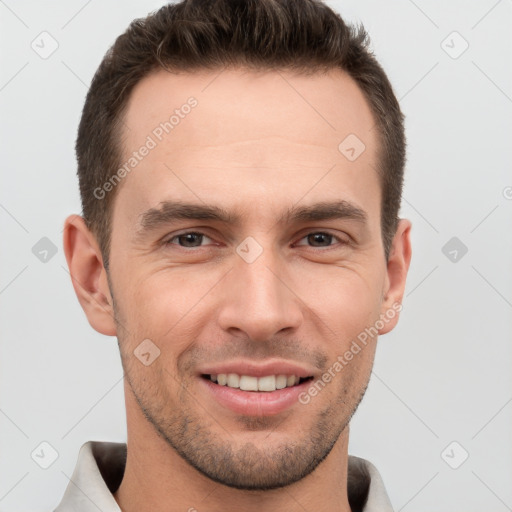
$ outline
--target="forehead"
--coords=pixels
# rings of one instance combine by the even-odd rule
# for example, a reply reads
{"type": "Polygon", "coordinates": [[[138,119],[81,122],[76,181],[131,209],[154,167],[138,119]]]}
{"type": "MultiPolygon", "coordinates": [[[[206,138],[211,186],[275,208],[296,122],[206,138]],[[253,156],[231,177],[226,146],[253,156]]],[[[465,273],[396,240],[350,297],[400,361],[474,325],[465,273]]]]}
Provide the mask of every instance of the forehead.
{"type": "Polygon", "coordinates": [[[143,79],[133,90],[124,116],[123,161],[127,172],[119,190],[115,210],[129,206],[134,218],[144,210],[170,198],[184,201],[217,199],[225,208],[226,203],[252,205],[267,201],[270,211],[284,202],[286,207],[298,201],[307,194],[311,198],[352,200],[356,203],[368,202],[366,209],[378,211],[379,186],[376,171],[377,132],[373,116],[364,95],[357,85],[346,73],[337,70],[305,76],[287,71],[260,71],[227,68],[223,70],[173,73],[161,70],[143,79]]]}

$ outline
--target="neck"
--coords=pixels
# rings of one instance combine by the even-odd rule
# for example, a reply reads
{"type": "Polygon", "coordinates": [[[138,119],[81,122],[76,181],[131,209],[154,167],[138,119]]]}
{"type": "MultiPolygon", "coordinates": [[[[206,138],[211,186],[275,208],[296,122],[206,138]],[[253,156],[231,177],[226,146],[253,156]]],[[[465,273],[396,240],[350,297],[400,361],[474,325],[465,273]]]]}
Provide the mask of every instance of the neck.
{"type": "Polygon", "coordinates": [[[343,431],[330,453],[313,472],[304,478],[286,487],[264,491],[240,490],[223,485],[209,479],[187,463],[163,438],[159,436],[134,403],[127,403],[127,461],[122,482],[114,497],[123,512],[224,512],[234,510],[242,510],[246,512],[275,511],[302,512],[306,510],[322,510],[326,512],[350,512],[347,493],[348,444],[349,427],[343,431]]]}

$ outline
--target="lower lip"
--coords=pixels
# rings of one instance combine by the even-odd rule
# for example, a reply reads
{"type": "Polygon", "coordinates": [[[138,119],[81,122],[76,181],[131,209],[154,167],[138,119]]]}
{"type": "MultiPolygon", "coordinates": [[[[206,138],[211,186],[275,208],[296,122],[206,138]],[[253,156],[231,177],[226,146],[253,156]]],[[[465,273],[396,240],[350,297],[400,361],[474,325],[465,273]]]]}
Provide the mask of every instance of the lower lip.
{"type": "Polygon", "coordinates": [[[275,415],[280,413],[291,407],[299,401],[299,395],[307,390],[311,383],[310,379],[298,385],[269,392],[262,392],[246,391],[226,386],[222,386],[206,378],[198,377],[202,384],[218,403],[238,414],[252,416],[266,416],[275,415]]]}

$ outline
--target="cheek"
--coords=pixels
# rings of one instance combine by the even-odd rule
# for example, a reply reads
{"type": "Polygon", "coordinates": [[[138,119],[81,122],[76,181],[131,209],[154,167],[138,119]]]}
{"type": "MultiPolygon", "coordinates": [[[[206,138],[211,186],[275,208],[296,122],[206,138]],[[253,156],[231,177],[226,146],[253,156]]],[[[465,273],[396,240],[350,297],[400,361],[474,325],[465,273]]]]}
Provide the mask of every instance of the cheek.
{"type": "Polygon", "coordinates": [[[136,339],[144,339],[148,338],[154,340],[162,350],[169,351],[169,342],[172,342],[172,351],[177,353],[184,349],[196,338],[195,333],[210,316],[205,313],[205,307],[209,306],[208,293],[219,280],[212,272],[206,273],[197,272],[184,274],[179,268],[174,271],[168,269],[137,279],[133,278],[126,282],[122,292],[123,302],[123,314],[131,343],[136,343],[136,339]]]}
{"type": "Polygon", "coordinates": [[[375,284],[376,276],[363,273],[363,269],[353,266],[347,267],[328,268],[324,266],[320,266],[307,274],[303,273],[300,278],[295,280],[295,288],[297,296],[336,333],[344,337],[356,335],[370,325],[379,314],[381,303],[378,288],[375,284]]]}

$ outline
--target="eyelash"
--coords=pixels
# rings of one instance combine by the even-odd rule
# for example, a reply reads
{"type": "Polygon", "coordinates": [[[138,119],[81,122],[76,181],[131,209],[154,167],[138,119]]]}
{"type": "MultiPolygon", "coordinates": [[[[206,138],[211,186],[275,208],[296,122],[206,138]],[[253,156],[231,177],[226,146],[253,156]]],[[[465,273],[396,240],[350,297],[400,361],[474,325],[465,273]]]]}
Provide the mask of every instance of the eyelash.
{"type": "MultiPolygon", "coordinates": [[[[188,235],[192,234],[201,236],[209,238],[207,234],[197,231],[188,231],[175,235],[162,243],[166,246],[171,245],[175,245],[184,250],[193,250],[198,249],[205,246],[191,247],[185,247],[178,244],[173,244],[172,241],[178,238],[188,235]]],[[[313,231],[309,232],[299,239],[300,241],[306,238],[311,235],[316,234],[320,234],[329,236],[338,241],[339,245],[347,245],[350,243],[333,234],[326,231],[313,231]]],[[[321,247],[308,246],[314,249],[321,249],[325,250],[332,249],[336,245],[330,245],[328,246],[319,246],[321,247]]]]}

